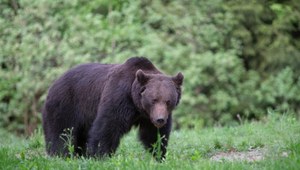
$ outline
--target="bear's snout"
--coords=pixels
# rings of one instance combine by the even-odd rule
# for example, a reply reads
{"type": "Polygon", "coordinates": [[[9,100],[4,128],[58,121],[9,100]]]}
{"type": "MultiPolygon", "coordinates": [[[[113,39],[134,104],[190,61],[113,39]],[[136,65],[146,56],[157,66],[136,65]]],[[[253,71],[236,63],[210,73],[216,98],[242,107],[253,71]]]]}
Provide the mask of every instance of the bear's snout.
{"type": "Polygon", "coordinates": [[[151,114],[150,118],[153,124],[158,128],[160,128],[166,124],[168,117],[168,112],[165,105],[161,104],[161,105],[159,104],[155,106],[154,107],[154,108],[151,114]]]}

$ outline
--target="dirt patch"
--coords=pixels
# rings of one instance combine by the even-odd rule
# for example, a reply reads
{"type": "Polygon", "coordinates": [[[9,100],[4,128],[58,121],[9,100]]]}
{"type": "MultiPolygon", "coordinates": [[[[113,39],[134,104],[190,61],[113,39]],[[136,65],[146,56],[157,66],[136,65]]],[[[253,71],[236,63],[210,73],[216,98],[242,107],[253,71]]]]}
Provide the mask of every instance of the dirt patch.
{"type": "Polygon", "coordinates": [[[210,159],[211,160],[220,162],[225,161],[242,161],[253,162],[263,160],[265,156],[266,152],[266,150],[264,149],[250,149],[252,150],[241,152],[236,151],[224,152],[220,152],[213,155],[210,159]]]}

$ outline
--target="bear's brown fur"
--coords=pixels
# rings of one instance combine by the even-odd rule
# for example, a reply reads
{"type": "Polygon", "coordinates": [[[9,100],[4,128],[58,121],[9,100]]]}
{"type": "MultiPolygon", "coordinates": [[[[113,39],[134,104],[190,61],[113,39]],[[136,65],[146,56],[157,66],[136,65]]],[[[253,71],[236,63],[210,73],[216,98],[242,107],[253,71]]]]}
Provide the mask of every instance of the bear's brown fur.
{"type": "Polygon", "coordinates": [[[171,128],[172,116],[171,112],[179,102],[181,94],[181,87],[183,80],[183,75],[180,73],[173,77],[166,76],[156,69],[154,65],[147,59],[143,57],[134,57],[129,59],[123,64],[98,64],[94,63],[81,65],[70,70],[57,80],[54,83],[49,90],[42,114],[47,152],[51,155],[68,155],[68,151],[64,143],[65,137],[63,134],[65,129],[72,129],[72,143],[75,147],[75,153],[82,155],[102,156],[109,155],[115,152],[119,144],[121,137],[130,130],[133,125],[138,126],[140,139],[145,147],[152,153],[156,154],[153,148],[153,144],[157,141],[158,131],[163,139],[161,143],[161,149],[162,153],[160,158],[164,158],[171,128]]]}

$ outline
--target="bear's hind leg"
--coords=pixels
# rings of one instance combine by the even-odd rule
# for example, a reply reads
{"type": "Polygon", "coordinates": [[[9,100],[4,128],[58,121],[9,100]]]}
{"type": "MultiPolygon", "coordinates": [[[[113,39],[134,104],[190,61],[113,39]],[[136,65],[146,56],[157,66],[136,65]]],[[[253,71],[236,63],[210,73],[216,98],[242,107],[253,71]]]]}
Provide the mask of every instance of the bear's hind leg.
{"type": "Polygon", "coordinates": [[[46,147],[47,153],[52,156],[63,156],[65,157],[70,156],[70,152],[71,152],[75,153],[76,143],[77,143],[75,139],[77,130],[71,122],[72,121],[67,121],[57,120],[55,121],[48,121],[48,122],[44,128],[45,133],[46,147]]]}
{"type": "Polygon", "coordinates": [[[64,157],[68,156],[68,151],[66,147],[65,146],[65,142],[60,139],[56,137],[50,140],[46,143],[47,153],[52,156],[64,156],[64,157]]]}
{"type": "Polygon", "coordinates": [[[87,155],[86,151],[87,153],[86,147],[87,143],[87,139],[88,133],[84,128],[77,128],[76,132],[75,133],[75,140],[74,144],[76,144],[75,149],[75,153],[79,156],[85,156],[87,155]]]}

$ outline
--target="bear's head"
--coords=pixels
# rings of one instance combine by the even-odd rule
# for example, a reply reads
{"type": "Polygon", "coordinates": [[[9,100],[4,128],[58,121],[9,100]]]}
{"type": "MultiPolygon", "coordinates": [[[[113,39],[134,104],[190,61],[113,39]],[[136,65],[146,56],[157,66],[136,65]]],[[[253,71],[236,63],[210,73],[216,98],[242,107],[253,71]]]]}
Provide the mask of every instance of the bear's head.
{"type": "Polygon", "coordinates": [[[143,72],[142,70],[138,70],[135,76],[135,80],[133,84],[132,93],[133,99],[135,104],[141,112],[142,112],[146,115],[157,128],[159,128],[165,125],[167,121],[169,116],[172,112],[172,110],[176,107],[180,100],[181,94],[181,86],[183,82],[183,77],[182,73],[178,73],[175,77],[171,77],[161,74],[148,74],[143,72]]]}

